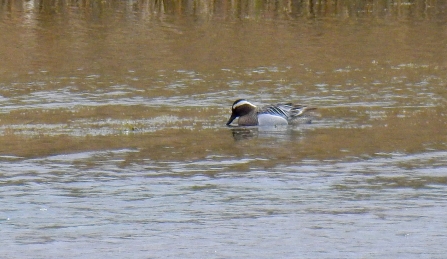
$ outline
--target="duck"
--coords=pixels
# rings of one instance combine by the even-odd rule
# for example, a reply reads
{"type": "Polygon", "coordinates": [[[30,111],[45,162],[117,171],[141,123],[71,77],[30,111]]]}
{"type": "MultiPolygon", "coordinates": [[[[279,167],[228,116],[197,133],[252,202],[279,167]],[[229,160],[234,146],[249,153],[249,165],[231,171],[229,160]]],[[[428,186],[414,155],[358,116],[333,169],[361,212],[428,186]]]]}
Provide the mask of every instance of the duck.
{"type": "Polygon", "coordinates": [[[291,103],[278,104],[274,105],[269,105],[259,108],[255,105],[245,99],[238,99],[231,105],[232,113],[226,125],[230,126],[235,119],[238,118],[237,124],[240,126],[270,126],[287,125],[292,124],[295,119],[302,116],[305,112],[316,109],[316,108],[300,105],[295,105],[291,103]]]}

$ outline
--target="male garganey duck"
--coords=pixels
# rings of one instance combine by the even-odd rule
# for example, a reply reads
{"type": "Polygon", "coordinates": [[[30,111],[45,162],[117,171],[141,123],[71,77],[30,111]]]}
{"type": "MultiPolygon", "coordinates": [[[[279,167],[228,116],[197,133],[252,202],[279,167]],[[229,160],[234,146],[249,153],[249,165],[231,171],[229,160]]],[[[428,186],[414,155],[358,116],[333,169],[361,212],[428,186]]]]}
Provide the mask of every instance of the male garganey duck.
{"type": "Polygon", "coordinates": [[[238,117],[238,126],[268,126],[287,125],[293,123],[294,120],[302,116],[305,112],[316,109],[302,105],[294,105],[290,103],[283,104],[271,105],[259,108],[245,99],[238,99],[233,103],[232,108],[232,113],[230,118],[226,124],[228,126],[238,117]]]}

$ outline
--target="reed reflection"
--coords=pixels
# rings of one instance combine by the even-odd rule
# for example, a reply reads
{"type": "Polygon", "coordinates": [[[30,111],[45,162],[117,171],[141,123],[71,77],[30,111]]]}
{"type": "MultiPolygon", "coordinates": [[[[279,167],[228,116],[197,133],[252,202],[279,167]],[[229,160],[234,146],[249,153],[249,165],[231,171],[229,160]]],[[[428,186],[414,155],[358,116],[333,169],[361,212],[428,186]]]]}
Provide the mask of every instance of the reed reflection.
{"type": "Polygon", "coordinates": [[[4,0],[0,6],[0,13],[12,13],[16,11],[29,11],[30,7],[41,13],[56,15],[76,14],[83,11],[90,16],[102,17],[108,10],[113,11],[118,10],[122,13],[136,14],[142,18],[149,18],[155,15],[172,15],[180,17],[191,16],[205,18],[215,17],[219,19],[296,19],[301,17],[310,18],[321,18],[326,17],[333,18],[388,17],[430,19],[446,19],[441,14],[446,5],[443,1],[426,0],[404,1],[395,1],[331,0],[326,1],[314,0],[280,0],[276,1],[258,0],[219,0],[211,1],[189,0],[149,0],[127,1],[112,0],[106,1],[84,0],[85,1],[64,0],[60,1],[46,0],[16,1],[4,0]]]}

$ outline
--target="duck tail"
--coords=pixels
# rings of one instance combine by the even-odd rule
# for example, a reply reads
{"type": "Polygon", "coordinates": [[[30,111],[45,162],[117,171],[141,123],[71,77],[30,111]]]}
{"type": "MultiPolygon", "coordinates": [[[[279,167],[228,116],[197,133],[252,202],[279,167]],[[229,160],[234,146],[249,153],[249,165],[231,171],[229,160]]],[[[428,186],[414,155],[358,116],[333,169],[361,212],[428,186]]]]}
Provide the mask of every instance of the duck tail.
{"type": "Polygon", "coordinates": [[[318,109],[314,107],[310,107],[302,105],[295,105],[297,106],[293,106],[293,108],[291,110],[291,117],[293,118],[298,117],[309,111],[315,110],[318,109]]]}

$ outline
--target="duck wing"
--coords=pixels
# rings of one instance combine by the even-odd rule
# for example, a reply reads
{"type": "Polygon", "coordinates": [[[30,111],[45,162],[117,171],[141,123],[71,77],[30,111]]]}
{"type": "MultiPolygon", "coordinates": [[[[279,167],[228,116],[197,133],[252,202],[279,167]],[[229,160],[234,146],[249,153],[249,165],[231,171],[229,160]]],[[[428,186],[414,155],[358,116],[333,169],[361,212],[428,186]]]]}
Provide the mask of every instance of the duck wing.
{"type": "Polygon", "coordinates": [[[289,104],[279,104],[275,105],[269,105],[264,107],[260,109],[259,114],[268,114],[282,117],[287,119],[288,118],[291,116],[291,112],[293,108],[293,105],[289,104]]]}
{"type": "Polygon", "coordinates": [[[290,103],[284,103],[286,104],[269,105],[262,108],[258,113],[261,114],[269,114],[273,115],[280,116],[286,119],[292,119],[301,115],[305,112],[307,111],[316,109],[317,108],[313,108],[302,105],[294,105],[290,103]]]}

